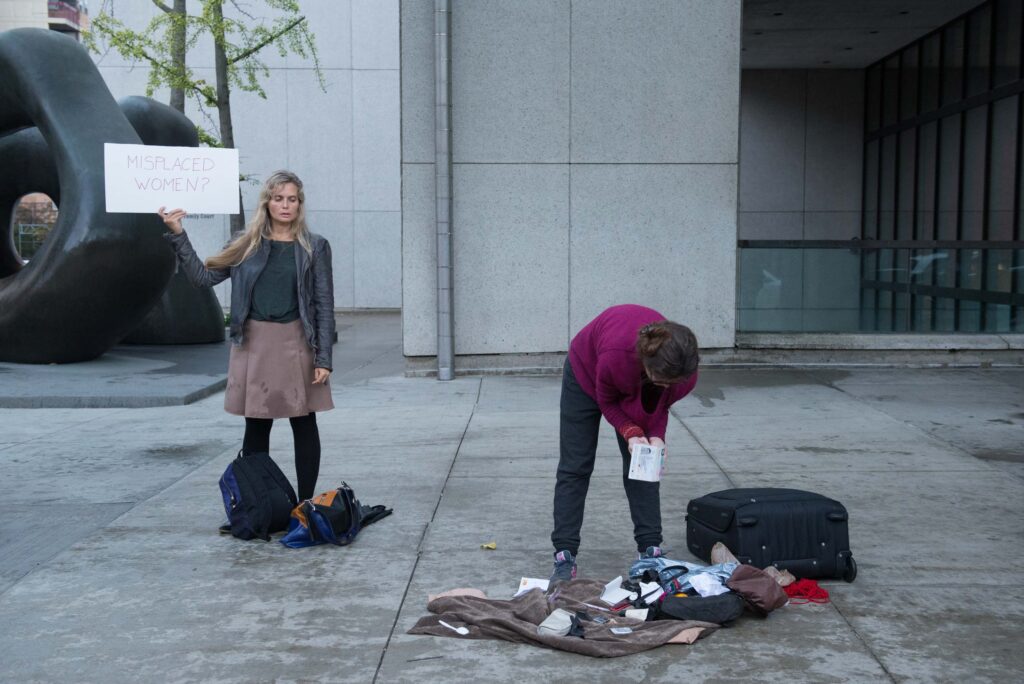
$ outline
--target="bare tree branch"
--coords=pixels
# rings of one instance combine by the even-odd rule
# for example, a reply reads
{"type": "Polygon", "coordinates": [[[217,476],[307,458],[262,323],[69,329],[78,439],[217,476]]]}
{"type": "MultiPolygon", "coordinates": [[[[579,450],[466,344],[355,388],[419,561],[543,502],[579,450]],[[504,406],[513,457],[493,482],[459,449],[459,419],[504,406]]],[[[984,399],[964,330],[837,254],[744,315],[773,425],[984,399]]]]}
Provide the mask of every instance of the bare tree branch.
{"type": "Polygon", "coordinates": [[[231,3],[238,12],[244,16],[248,17],[249,19],[256,20],[256,17],[252,14],[243,9],[238,3],[237,0],[230,0],[231,3]]]}
{"type": "Polygon", "coordinates": [[[259,43],[242,52],[235,55],[229,60],[229,64],[234,64],[245,59],[280,37],[290,31],[299,24],[305,21],[305,16],[295,19],[286,26],[277,32],[269,36],[259,43]]]}
{"type": "Polygon", "coordinates": [[[164,3],[159,0],[151,0],[153,4],[165,13],[170,14],[173,12],[173,9],[164,3]]]}

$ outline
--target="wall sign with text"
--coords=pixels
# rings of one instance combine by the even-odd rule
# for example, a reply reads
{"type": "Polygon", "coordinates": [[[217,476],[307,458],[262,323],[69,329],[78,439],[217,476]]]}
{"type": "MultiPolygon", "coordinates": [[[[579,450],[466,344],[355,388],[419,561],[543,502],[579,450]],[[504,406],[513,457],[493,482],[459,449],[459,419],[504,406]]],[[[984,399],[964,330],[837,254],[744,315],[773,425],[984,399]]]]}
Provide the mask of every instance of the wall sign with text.
{"type": "Polygon", "coordinates": [[[112,213],[150,213],[165,205],[168,209],[181,208],[192,214],[239,214],[239,157],[237,149],[159,146],[104,143],[106,211],[112,213]]]}

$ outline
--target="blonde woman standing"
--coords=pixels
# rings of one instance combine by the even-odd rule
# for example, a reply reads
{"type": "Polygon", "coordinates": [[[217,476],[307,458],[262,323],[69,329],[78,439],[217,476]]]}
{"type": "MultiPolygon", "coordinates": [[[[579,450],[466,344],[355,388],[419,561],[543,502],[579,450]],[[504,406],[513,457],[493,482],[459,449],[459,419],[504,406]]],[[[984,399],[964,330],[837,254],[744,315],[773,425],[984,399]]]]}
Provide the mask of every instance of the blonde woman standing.
{"type": "Polygon", "coordinates": [[[289,418],[293,433],[298,497],[306,500],[314,495],[319,468],[321,448],[315,413],[333,408],[328,379],[332,369],[332,347],[335,331],[331,250],[328,240],[309,231],[305,219],[303,184],[295,174],[278,170],[262,186],[257,207],[248,226],[219,253],[204,262],[198,258],[182,226],[185,210],[160,208],[159,215],[172,233],[167,236],[189,281],[197,287],[213,286],[230,277],[232,285],[229,333],[232,342],[224,410],[247,420],[242,450],[269,452],[269,435],[275,418],[289,418]]]}

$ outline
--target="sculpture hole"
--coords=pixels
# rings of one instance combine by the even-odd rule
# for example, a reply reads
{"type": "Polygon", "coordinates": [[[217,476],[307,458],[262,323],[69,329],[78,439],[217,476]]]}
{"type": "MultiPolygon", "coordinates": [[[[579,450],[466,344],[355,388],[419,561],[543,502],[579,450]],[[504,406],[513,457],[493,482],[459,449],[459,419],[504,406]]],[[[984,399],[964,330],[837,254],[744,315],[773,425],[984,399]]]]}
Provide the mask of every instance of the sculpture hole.
{"type": "Polygon", "coordinates": [[[19,199],[14,209],[11,229],[14,247],[24,263],[30,261],[42,245],[57,221],[58,207],[49,196],[43,193],[29,193],[19,199]]]}

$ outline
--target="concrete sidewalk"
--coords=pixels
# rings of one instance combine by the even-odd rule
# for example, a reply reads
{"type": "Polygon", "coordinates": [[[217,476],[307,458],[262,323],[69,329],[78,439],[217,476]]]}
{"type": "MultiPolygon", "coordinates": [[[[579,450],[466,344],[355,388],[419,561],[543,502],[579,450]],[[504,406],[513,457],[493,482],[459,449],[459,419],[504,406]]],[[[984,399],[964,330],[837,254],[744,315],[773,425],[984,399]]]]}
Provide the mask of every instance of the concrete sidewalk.
{"type": "MultiPolygon", "coordinates": [[[[1010,370],[714,370],[703,373],[697,392],[677,404],[668,432],[670,459],[662,495],[667,549],[687,560],[683,515],[689,498],[731,486],[789,486],[816,490],[845,502],[851,513],[851,544],[861,572],[855,583],[828,582],[832,604],[788,606],[764,621],[748,618],[691,646],[668,646],[628,658],[600,660],[506,643],[406,635],[425,610],[426,593],[472,585],[499,599],[512,595],[520,576],[547,576],[552,489],[557,458],[559,377],[461,377],[451,382],[403,377],[398,326],[385,316],[353,327],[335,349],[344,365],[332,381],[337,409],[318,417],[325,451],[319,490],[346,480],[365,503],[391,505],[396,514],[365,531],[352,547],[288,550],[276,543],[242,542],[216,534],[223,517],[216,480],[241,443],[242,421],[223,412],[221,393],[189,405],[132,409],[3,409],[0,417],[0,681],[187,681],[492,682],[771,681],[1012,681],[1024,678],[1021,638],[1024,609],[1024,371],[1010,370]],[[365,445],[387,445],[386,457],[364,455],[365,445]],[[496,540],[497,551],[479,549],[496,540]]],[[[609,579],[627,570],[634,549],[613,434],[605,428],[591,489],[580,558],[582,576],[609,579]]],[[[292,477],[290,430],[282,423],[272,434],[272,451],[292,477]]]]}

